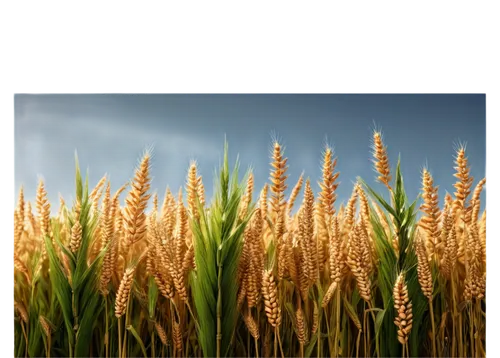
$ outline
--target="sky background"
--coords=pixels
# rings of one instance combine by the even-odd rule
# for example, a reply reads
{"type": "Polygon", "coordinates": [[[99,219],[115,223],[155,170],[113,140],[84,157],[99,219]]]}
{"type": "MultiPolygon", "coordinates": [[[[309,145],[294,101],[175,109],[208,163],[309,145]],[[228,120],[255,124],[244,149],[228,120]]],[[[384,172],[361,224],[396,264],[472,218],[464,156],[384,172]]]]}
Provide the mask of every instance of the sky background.
{"type": "Polygon", "coordinates": [[[289,192],[302,172],[311,179],[315,194],[319,191],[318,181],[321,177],[321,154],[326,142],[333,147],[338,161],[336,169],[340,171],[337,204],[347,201],[358,175],[383,192],[384,187],[376,182],[371,160],[371,135],[374,128],[382,129],[392,169],[401,155],[402,171],[408,195],[412,199],[418,195],[421,185],[421,170],[426,164],[438,185],[441,203],[446,192],[454,192],[454,154],[458,143],[466,143],[474,184],[485,176],[486,127],[484,95],[15,95],[15,194],[23,184],[26,200],[34,201],[38,179],[43,177],[53,211],[59,208],[59,193],[69,205],[74,199],[74,154],[76,149],[82,171],[88,170],[90,186],[94,186],[104,174],[108,175],[114,191],[133,177],[135,168],[145,149],[153,147],[152,173],[152,191],[157,191],[161,201],[168,185],[175,193],[184,184],[190,160],[195,159],[204,181],[208,198],[212,196],[214,171],[222,159],[224,136],[228,139],[231,163],[239,156],[242,172],[251,166],[255,176],[256,190],[260,190],[269,177],[272,138],[277,137],[284,146],[289,168],[289,192]]]}

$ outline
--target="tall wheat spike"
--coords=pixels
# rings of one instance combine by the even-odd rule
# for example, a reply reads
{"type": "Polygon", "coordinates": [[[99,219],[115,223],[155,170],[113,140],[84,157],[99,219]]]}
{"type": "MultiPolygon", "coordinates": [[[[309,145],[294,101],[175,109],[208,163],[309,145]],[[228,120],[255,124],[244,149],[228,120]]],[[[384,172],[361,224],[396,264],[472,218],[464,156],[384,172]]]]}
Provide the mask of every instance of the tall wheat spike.
{"type": "Polygon", "coordinates": [[[392,178],[390,173],[390,169],[387,152],[387,149],[383,142],[382,135],[379,131],[374,131],[373,136],[373,148],[374,164],[375,170],[379,173],[378,180],[385,185],[391,190],[390,182],[392,178]]]}
{"type": "Polygon", "coordinates": [[[271,192],[271,207],[274,213],[274,224],[277,220],[277,216],[281,213],[283,208],[285,204],[285,200],[284,193],[287,188],[286,180],[288,176],[286,172],[288,168],[287,163],[287,158],[283,158],[282,147],[277,141],[274,143],[274,147],[272,155],[272,160],[271,165],[273,169],[272,169],[270,178],[271,184],[270,188],[271,192]]]}
{"type": "Polygon", "coordinates": [[[103,263],[100,280],[100,289],[103,294],[107,295],[108,291],[107,287],[110,281],[115,268],[115,259],[116,259],[114,246],[116,245],[114,234],[114,224],[112,214],[112,205],[110,195],[110,184],[108,183],[103,201],[103,208],[101,224],[102,226],[102,248],[106,250],[103,263]]]}
{"type": "Polygon", "coordinates": [[[424,169],[422,175],[422,181],[423,185],[422,189],[424,202],[420,209],[425,215],[420,219],[421,226],[426,231],[428,240],[427,242],[427,246],[430,256],[438,258],[442,251],[442,249],[439,225],[441,214],[439,209],[438,188],[433,185],[433,178],[426,168],[424,169]]]}

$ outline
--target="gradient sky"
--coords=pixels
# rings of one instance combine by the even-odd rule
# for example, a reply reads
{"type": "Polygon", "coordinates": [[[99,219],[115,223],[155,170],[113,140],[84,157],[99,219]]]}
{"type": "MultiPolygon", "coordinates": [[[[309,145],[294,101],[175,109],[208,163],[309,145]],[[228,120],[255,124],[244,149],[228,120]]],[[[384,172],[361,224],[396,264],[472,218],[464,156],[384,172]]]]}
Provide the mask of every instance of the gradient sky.
{"type": "Polygon", "coordinates": [[[409,198],[416,198],[420,189],[420,173],[426,164],[435,178],[441,201],[446,191],[453,193],[454,151],[458,144],[466,142],[474,185],[485,176],[486,127],[484,95],[15,95],[15,195],[23,184],[27,200],[34,201],[38,178],[44,178],[49,198],[55,211],[59,206],[59,192],[69,204],[74,198],[74,154],[77,150],[82,171],[89,170],[91,188],[107,172],[114,190],[133,177],[135,167],[145,149],[153,146],[152,187],[162,199],[167,185],[175,192],[184,184],[190,159],[197,159],[209,198],[213,190],[213,174],[221,159],[225,134],[229,144],[231,164],[239,156],[241,169],[253,168],[257,189],[261,188],[269,175],[269,161],[272,138],[277,136],[284,145],[289,167],[289,188],[293,187],[302,171],[311,179],[315,193],[319,190],[318,181],[321,175],[321,154],[326,142],[332,145],[338,158],[337,169],[340,173],[337,203],[346,202],[358,175],[383,191],[382,185],[376,184],[371,162],[370,140],[374,126],[382,129],[389,154],[390,165],[394,168],[400,153],[404,178],[409,198]]]}

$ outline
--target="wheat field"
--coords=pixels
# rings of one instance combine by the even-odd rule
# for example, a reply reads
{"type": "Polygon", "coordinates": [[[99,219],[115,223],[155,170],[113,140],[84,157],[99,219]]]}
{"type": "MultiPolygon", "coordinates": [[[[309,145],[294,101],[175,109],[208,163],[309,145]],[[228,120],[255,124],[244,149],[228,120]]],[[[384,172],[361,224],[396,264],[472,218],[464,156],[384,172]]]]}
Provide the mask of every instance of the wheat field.
{"type": "Polygon", "coordinates": [[[82,178],[76,159],[75,201],[67,204],[62,197],[58,213],[51,210],[43,180],[39,182],[35,203],[26,202],[21,187],[14,215],[14,324],[16,357],[377,357],[485,357],[486,211],[481,212],[481,195],[486,179],[473,182],[465,148],[458,148],[454,159],[456,183],[454,195],[446,194],[443,201],[429,169],[423,168],[419,198],[407,198],[399,162],[390,162],[381,133],[376,131],[371,139],[377,190],[359,177],[346,204],[336,203],[340,172],[336,171],[337,158],[327,145],[322,154],[322,177],[317,179],[321,190],[314,193],[312,181],[303,174],[296,183],[288,181],[286,153],[279,142],[273,142],[269,182],[262,188],[255,188],[251,170],[238,182],[238,162],[230,169],[227,143],[216,181],[214,198],[205,198],[204,183],[193,161],[189,168],[185,187],[173,194],[168,188],[163,199],[151,193],[151,154],[146,151],[130,182],[113,188],[105,175],[94,188],[88,188],[88,178],[82,178]]]}

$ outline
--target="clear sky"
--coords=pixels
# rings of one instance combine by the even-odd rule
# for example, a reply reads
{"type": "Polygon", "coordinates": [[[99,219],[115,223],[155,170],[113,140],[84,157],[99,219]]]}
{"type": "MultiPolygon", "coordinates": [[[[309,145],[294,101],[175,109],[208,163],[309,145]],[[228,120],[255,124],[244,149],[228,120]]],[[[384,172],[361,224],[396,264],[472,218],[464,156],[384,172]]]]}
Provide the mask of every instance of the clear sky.
{"type": "Polygon", "coordinates": [[[383,191],[383,186],[374,183],[375,174],[372,169],[370,144],[373,127],[382,128],[389,155],[390,164],[394,168],[400,154],[403,174],[409,198],[415,198],[421,187],[420,171],[426,164],[434,177],[442,201],[446,191],[453,193],[454,150],[459,143],[466,143],[474,184],[485,176],[486,129],[485,95],[15,95],[15,195],[23,184],[27,200],[34,201],[38,179],[43,176],[52,206],[57,211],[59,193],[70,203],[74,198],[74,154],[77,150],[82,171],[89,170],[91,187],[107,172],[114,191],[133,177],[135,166],[146,148],[153,147],[152,175],[152,190],[158,191],[161,201],[167,185],[175,192],[184,184],[190,159],[196,159],[203,176],[208,198],[212,195],[214,169],[218,167],[223,151],[224,136],[227,137],[232,163],[238,154],[242,170],[252,166],[258,191],[269,176],[270,149],[273,136],[279,138],[284,145],[289,167],[289,188],[293,187],[302,171],[311,179],[315,193],[320,189],[317,183],[321,175],[321,154],[326,142],[332,145],[338,160],[337,169],[340,173],[337,203],[346,202],[358,175],[383,191]]]}

